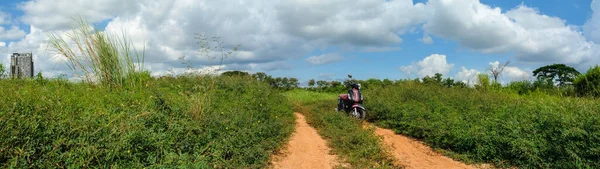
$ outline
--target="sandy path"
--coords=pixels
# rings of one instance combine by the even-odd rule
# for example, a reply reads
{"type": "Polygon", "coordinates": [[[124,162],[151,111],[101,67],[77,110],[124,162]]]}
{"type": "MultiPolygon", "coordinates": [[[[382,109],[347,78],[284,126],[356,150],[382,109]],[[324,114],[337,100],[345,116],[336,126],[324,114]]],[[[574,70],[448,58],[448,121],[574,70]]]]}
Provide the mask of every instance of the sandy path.
{"type": "Polygon", "coordinates": [[[459,162],[435,152],[431,148],[416,140],[400,135],[395,134],[393,130],[384,129],[376,127],[375,133],[378,135],[383,137],[383,141],[387,146],[391,148],[391,152],[401,165],[409,169],[473,169],[478,167],[469,165],[459,162]]]}
{"type": "Polygon", "coordinates": [[[319,135],[316,130],[308,125],[303,115],[298,113],[294,113],[296,117],[295,131],[294,131],[286,148],[282,154],[274,157],[273,168],[290,169],[311,169],[315,168],[322,169],[328,169],[333,168],[336,164],[336,156],[329,154],[330,150],[325,141],[319,135]]]}

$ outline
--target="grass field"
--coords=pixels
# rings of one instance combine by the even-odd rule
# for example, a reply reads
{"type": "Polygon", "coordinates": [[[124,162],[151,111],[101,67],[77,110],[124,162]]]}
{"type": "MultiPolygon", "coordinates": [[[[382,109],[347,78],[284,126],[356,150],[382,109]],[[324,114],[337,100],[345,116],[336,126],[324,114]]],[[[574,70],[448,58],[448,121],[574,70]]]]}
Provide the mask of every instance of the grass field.
{"type": "Polygon", "coordinates": [[[596,99],[549,96],[543,93],[535,92],[523,96],[503,91],[480,91],[473,89],[449,88],[438,86],[430,86],[408,82],[386,87],[372,87],[364,91],[365,104],[370,111],[368,119],[383,127],[393,129],[397,132],[421,139],[433,147],[445,150],[457,157],[468,161],[481,162],[490,162],[502,167],[516,166],[526,168],[600,168],[600,109],[600,100],[596,99]]]}
{"type": "Polygon", "coordinates": [[[277,91],[271,89],[265,84],[245,78],[223,77],[211,78],[201,77],[167,77],[149,80],[140,87],[130,88],[113,88],[70,82],[63,80],[0,80],[0,141],[0,168],[60,168],[83,167],[118,168],[162,168],[166,167],[211,168],[261,168],[268,165],[271,155],[279,149],[292,132],[294,119],[288,100],[277,91]]]}

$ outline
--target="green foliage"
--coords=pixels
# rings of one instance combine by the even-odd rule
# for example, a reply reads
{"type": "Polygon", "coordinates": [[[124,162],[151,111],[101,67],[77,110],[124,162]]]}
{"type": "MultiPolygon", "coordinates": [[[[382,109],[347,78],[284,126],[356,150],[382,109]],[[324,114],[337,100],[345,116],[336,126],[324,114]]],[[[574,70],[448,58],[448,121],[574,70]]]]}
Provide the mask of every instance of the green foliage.
{"type": "Polygon", "coordinates": [[[523,94],[528,94],[533,91],[534,91],[535,88],[533,84],[529,81],[516,81],[509,83],[507,86],[507,88],[518,93],[518,94],[525,95],[523,94]]]}
{"type": "Polygon", "coordinates": [[[290,90],[295,89],[299,87],[299,82],[297,78],[279,77],[273,78],[272,76],[268,75],[263,72],[258,72],[250,76],[252,77],[252,78],[257,80],[268,84],[273,88],[283,90],[290,90]]]}
{"type": "Polygon", "coordinates": [[[248,72],[238,71],[228,71],[224,72],[220,75],[223,76],[240,76],[244,77],[245,76],[250,76],[248,72]]]}
{"type": "Polygon", "coordinates": [[[564,64],[551,64],[553,65],[549,65],[541,67],[533,71],[533,75],[537,77],[538,79],[542,80],[547,81],[553,85],[556,81],[560,87],[561,86],[569,85],[574,82],[575,78],[580,74],[575,68],[568,66],[564,64]]]}
{"type": "Polygon", "coordinates": [[[0,79],[4,78],[6,75],[6,67],[5,69],[4,64],[0,63],[0,79]]]}
{"type": "Polygon", "coordinates": [[[298,90],[293,90],[284,94],[292,101],[296,104],[295,111],[304,113],[306,119],[310,125],[318,130],[319,134],[326,138],[330,146],[336,154],[344,159],[353,168],[400,168],[393,165],[393,159],[389,153],[385,148],[381,147],[380,139],[374,134],[373,128],[363,128],[362,124],[355,119],[348,116],[343,113],[332,111],[333,107],[337,104],[336,99],[337,95],[298,90]]]}
{"type": "Polygon", "coordinates": [[[147,81],[143,88],[117,89],[106,88],[80,83],[72,83],[62,79],[49,79],[43,84],[37,83],[39,79],[23,80],[4,80],[0,82],[0,121],[0,168],[7,168],[162,168],[267,168],[272,154],[279,149],[292,132],[294,120],[288,100],[278,92],[261,82],[237,77],[215,77],[204,76],[198,77],[182,76],[180,77],[163,77],[147,81]]]}
{"type": "Polygon", "coordinates": [[[485,90],[487,90],[490,85],[490,80],[488,75],[486,74],[478,74],[477,78],[478,80],[476,85],[474,86],[478,89],[485,90]]]}
{"type": "Polygon", "coordinates": [[[314,87],[316,83],[314,79],[310,79],[308,83],[309,88],[310,87],[314,87]]]}
{"type": "Polygon", "coordinates": [[[600,95],[600,68],[599,66],[595,66],[591,68],[590,68],[587,73],[580,76],[575,80],[574,84],[576,92],[581,96],[590,96],[599,97],[600,95]]]}
{"type": "Polygon", "coordinates": [[[444,84],[442,82],[442,74],[438,73],[436,73],[433,77],[427,76],[422,79],[422,83],[430,85],[440,85],[444,84]]]}
{"type": "Polygon", "coordinates": [[[521,82],[515,82],[508,86],[516,90],[530,93],[523,96],[493,90],[486,92],[470,89],[427,86],[416,83],[407,83],[385,87],[374,87],[364,91],[364,95],[370,99],[364,103],[369,110],[368,119],[384,127],[394,129],[399,133],[422,139],[432,147],[448,150],[468,159],[477,162],[493,163],[501,167],[544,168],[600,168],[600,115],[600,106],[597,99],[586,99],[551,96],[541,92],[529,90],[531,83],[521,82]]]}
{"type": "Polygon", "coordinates": [[[444,80],[442,84],[447,87],[452,87],[455,83],[454,79],[448,78],[444,80]]]}

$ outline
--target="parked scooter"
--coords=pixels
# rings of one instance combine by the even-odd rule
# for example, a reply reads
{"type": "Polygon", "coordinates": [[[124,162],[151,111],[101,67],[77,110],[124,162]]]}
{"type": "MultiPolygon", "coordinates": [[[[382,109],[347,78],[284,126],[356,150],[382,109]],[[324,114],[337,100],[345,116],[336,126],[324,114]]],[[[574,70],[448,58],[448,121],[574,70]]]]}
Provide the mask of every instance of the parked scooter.
{"type": "Polygon", "coordinates": [[[352,89],[348,90],[348,94],[340,94],[338,100],[338,105],[336,109],[334,110],[339,111],[343,111],[353,117],[355,117],[361,120],[361,121],[365,119],[366,115],[366,111],[367,112],[365,108],[362,104],[363,100],[363,97],[360,90],[360,84],[352,81],[352,75],[348,74],[349,79],[349,84],[351,88],[352,89]]]}

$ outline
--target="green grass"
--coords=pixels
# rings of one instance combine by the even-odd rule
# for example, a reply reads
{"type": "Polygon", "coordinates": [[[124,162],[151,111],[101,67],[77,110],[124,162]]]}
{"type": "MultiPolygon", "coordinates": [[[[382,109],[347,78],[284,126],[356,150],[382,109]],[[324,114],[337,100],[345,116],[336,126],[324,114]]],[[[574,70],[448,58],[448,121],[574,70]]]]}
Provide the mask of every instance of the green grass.
{"type": "Polygon", "coordinates": [[[432,147],[442,149],[472,161],[479,162],[493,163],[502,167],[516,166],[526,168],[600,168],[600,103],[598,99],[573,98],[550,96],[543,93],[534,93],[523,96],[494,91],[484,92],[472,89],[448,88],[409,83],[402,84],[383,88],[379,87],[373,87],[363,93],[368,99],[364,104],[370,109],[368,119],[383,127],[394,129],[396,132],[422,139],[432,147]]]}
{"type": "Polygon", "coordinates": [[[393,159],[387,150],[381,146],[382,144],[380,138],[375,135],[373,128],[363,128],[361,123],[357,120],[349,117],[343,113],[333,111],[337,103],[336,99],[338,95],[334,94],[319,93],[302,90],[295,90],[284,93],[295,105],[295,111],[303,113],[306,117],[307,121],[312,127],[316,128],[320,135],[324,137],[332,148],[333,152],[345,160],[344,162],[350,164],[351,168],[399,168],[393,164],[393,159]]]}
{"type": "Polygon", "coordinates": [[[288,100],[277,91],[271,89],[265,84],[244,78],[220,77],[214,79],[214,87],[212,89],[213,77],[165,77],[158,79],[151,79],[141,88],[109,88],[60,80],[0,80],[0,148],[0,168],[70,168],[74,167],[111,168],[169,168],[176,167],[199,168],[262,168],[268,166],[271,155],[281,147],[293,130],[294,118],[288,100]]]}

